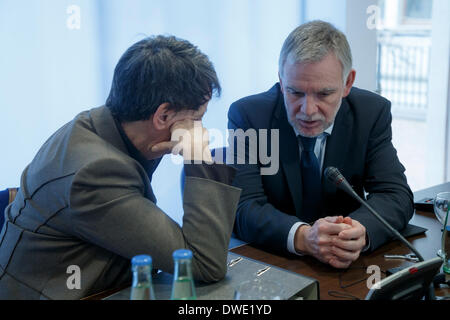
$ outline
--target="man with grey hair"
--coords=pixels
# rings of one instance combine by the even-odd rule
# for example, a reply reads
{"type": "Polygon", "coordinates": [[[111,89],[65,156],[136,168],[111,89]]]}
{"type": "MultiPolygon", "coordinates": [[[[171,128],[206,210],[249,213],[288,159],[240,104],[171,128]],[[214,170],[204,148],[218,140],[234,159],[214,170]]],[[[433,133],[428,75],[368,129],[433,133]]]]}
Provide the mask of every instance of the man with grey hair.
{"type": "MultiPolygon", "coordinates": [[[[392,143],[390,102],[377,94],[353,87],[356,72],[352,67],[352,55],[345,35],[330,24],[322,21],[312,21],[297,28],[288,36],[282,48],[279,61],[279,82],[266,92],[241,99],[231,105],[228,116],[230,129],[278,129],[280,138],[280,170],[274,175],[260,175],[261,163],[234,165],[238,170],[234,184],[243,189],[236,217],[234,232],[242,239],[269,249],[300,255],[310,255],[336,268],[346,268],[360,256],[361,252],[374,250],[390,239],[391,235],[363,206],[324,179],[322,171],[329,166],[337,167],[362,198],[367,193],[368,203],[398,230],[405,228],[413,213],[413,197],[404,174],[404,168],[399,161],[392,143]]],[[[269,143],[268,150],[275,149],[269,143]]]]}

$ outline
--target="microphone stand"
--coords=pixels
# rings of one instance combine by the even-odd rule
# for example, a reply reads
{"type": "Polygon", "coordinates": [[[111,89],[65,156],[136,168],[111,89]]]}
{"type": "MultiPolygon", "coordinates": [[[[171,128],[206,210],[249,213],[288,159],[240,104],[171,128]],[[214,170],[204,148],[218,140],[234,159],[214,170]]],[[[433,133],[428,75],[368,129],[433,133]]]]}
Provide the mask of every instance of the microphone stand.
{"type": "Polygon", "coordinates": [[[369,205],[354,191],[352,189],[353,197],[359,202],[369,210],[383,225],[395,235],[397,239],[398,239],[410,249],[417,257],[421,262],[425,261],[421,254],[416,250],[412,244],[408,241],[396,230],[382,217],[369,205]]]}
{"type": "MultiPolygon", "coordinates": [[[[349,194],[354,198],[366,208],[389,230],[404,244],[416,255],[420,262],[424,262],[425,261],[422,255],[413,247],[411,243],[407,240],[396,230],[382,217],[365,201],[356,193],[347,181],[344,176],[340,173],[338,169],[333,167],[328,167],[325,171],[325,176],[339,188],[349,194]]],[[[430,300],[434,300],[435,296],[433,286],[433,284],[431,284],[426,295],[425,294],[425,299],[430,300]]]]}
{"type": "Polygon", "coordinates": [[[421,262],[425,261],[421,254],[413,247],[409,241],[408,241],[396,230],[382,217],[365,201],[356,193],[348,182],[338,169],[334,167],[327,167],[324,173],[328,180],[334,184],[340,189],[344,191],[350,195],[370,211],[373,216],[378,220],[392,233],[404,244],[414,253],[421,262]]]}

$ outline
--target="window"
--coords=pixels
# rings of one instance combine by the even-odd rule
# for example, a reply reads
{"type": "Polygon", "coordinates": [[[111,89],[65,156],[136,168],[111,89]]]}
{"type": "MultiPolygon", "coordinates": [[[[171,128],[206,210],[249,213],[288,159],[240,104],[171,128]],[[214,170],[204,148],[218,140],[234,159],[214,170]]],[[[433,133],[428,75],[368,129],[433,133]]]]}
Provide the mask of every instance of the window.
{"type": "Polygon", "coordinates": [[[421,20],[424,22],[430,22],[432,14],[432,0],[406,0],[404,4],[404,8],[403,15],[404,22],[421,20]]]}

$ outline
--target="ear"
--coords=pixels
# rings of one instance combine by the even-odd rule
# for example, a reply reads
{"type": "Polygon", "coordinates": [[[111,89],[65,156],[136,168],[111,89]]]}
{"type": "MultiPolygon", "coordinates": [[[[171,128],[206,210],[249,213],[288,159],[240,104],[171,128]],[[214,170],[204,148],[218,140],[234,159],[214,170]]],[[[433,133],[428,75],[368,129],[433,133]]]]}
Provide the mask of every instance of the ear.
{"type": "Polygon", "coordinates": [[[284,93],[283,90],[284,90],[282,78],[280,74],[280,72],[278,72],[278,76],[280,85],[281,92],[284,93]]]}
{"type": "Polygon", "coordinates": [[[352,69],[349,74],[346,81],[344,88],[344,92],[343,97],[346,97],[350,92],[355,80],[356,75],[356,71],[353,69],[352,69]]]}
{"type": "Polygon", "coordinates": [[[152,122],[153,126],[158,130],[163,130],[169,128],[175,115],[175,111],[170,109],[170,104],[168,103],[163,103],[158,107],[156,111],[153,115],[152,122]]]}

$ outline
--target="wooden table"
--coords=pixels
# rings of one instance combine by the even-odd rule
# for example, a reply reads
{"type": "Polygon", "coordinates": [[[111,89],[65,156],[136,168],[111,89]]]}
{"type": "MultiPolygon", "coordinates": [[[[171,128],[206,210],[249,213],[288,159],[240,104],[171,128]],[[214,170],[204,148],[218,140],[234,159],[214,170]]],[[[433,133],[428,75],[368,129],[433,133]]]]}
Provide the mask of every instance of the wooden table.
{"type": "MultiPolygon", "coordinates": [[[[363,300],[369,291],[366,280],[371,275],[367,273],[367,267],[371,265],[375,265],[379,266],[382,272],[395,267],[401,267],[413,264],[402,260],[385,260],[384,254],[403,254],[410,253],[410,250],[397,240],[384,245],[375,251],[367,255],[364,254],[346,270],[340,270],[324,264],[311,257],[289,257],[267,252],[261,249],[248,244],[231,250],[232,252],[307,276],[313,277],[319,281],[320,291],[320,299],[328,300],[331,299],[351,299],[350,296],[346,297],[336,295],[336,293],[347,294],[363,300]]],[[[426,260],[436,257],[436,253],[441,244],[441,225],[435,217],[434,213],[426,212],[416,212],[410,223],[419,226],[427,228],[429,230],[424,234],[408,238],[426,260]]],[[[438,186],[420,191],[414,194],[416,200],[422,199],[427,195],[433,194],[445,190],[450,191],[450,183],[446,183],[438,186]]],[[[436,294],[441,296],[450,294],[450,289],[446,288],[436,289],[436,294]]],[[[383,272],[381,278],[386,277],[383,272]]]]}
{"type": "MultiPolygon", "coordinates": [[[[363,300],[369,291],[365,280],[369,276],[366,272],[367,267],[371,265],[378,265],[383,272],[390,268],[412,265],[412,263],[399,260],[388,260],[384,259],[384,254],[407,254],[410,250],[398,241],[392,241],[368,255],[362,255],[348,270],[340,270],[324,264],[311,257],[287,257],[268,252],[248,244],[229,250],[233,252],[257,260],[288,270],[317,279],[320,287],[320,300],[342,299],[334,295],[332,291],[351,295],[363,300]]],[[[434,213],[424,212],[416,212],[410,223],[427,228],[429,230],[424,234],[408,238],[426,260],[436,257],[436,251],[440,248],[441,234],[441,226],[435,217],[434,213]]],[[[450,191],[450,182],[414,193],[415,200],[419,200],[431,194],[435,194],[442,191],[450,191]]],[[[87,300],[96,300],[105,298],[125,288],[126,287],[116,288],[85,298],[87,300]]],[[[436,289],[436,295],[450,295],[450,289],[436,289]]]]}

